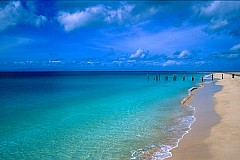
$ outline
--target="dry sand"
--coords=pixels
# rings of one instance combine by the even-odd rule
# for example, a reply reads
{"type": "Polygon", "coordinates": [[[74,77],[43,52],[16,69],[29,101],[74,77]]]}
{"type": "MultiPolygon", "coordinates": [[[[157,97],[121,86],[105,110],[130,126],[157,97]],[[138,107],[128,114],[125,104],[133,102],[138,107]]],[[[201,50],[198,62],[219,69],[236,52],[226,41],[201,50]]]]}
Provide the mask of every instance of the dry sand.
{"type": "MultiPolygon", "coordinates": [[[[231,75],[225,75],[224,79],[217,82],[217,84],[222,85],[223,89],[219,92],[214,95],[215,104],[216,104],[215,110],[221,117],[220,123],[214,126],[211,130],[210,136],[204,141],[208,144],[210,151],[213,160],[217,160],[228,159],[235,160],[240,159],[240,77],[231,78],[231,75]]],[[[220,73],[215,76],[220,76],[220,73]]]]}
{"type": "Polygon", "coordinates": [[[173,155],[174,156],[169,159],[174,160],[205,160],[209,159],[214,160],[230,159],[233,160],[240,159],[240,92],[240,77],[231,78],[231,75],[227,74],[224,74],[224,78],[222,81],[220,73],[213,74],[215,78],[220,78],[216,84],[213,83],[205,84],[205,86],[193,92],[193,96],[189,99],[188,104],[196,106],[196,122],[192,126],[192,130],[180,141],[179,146],[172,151],[173,155]]]}

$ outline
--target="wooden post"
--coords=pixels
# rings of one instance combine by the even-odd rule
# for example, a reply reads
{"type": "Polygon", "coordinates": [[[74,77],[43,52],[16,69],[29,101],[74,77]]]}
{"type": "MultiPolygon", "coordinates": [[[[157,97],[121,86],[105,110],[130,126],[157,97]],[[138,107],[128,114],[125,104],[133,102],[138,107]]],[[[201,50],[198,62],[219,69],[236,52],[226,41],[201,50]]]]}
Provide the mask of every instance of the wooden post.
{"type": "Polygon", "coordinates": [[[176,81],[177,78],[176,75],[173,75],[173,81],[176,81]]]}
{"type": "Polygon", "coordinates": [[[235,74],[232,74],[232,78],[234,78],[235,74]]]}
{"type": "Polygon", "coordinates": [[[213,73],[212,75],[212,82],[213,80],[213,73]]]}
{"type": "Polygon", "coordinates": [[[194,75],[192,75],[192,81],[194,81],[194,75]]]}
{"type": "Polygon", "coordinates": [[[168,76],[165,76],[165,81],[168,81],[168,76]]]}
{"type": "Polygon", "coordinates": [[[204,78],[202,75],[202,83],[204,79],[204,78]]]}
{"type": "Polygon", "coordinates": [[[223,78],[223,73],[222,75],[222,80],[223,78]]]}
{"type": "Polygon", "coordinates": [[[185,81],[185,76],[183,76],[183,81],[185,81]]]}
{"type": "Polygon", "coordinates": [[[156,73],[156,81],[158,81],[158,75],[156,73]]]}

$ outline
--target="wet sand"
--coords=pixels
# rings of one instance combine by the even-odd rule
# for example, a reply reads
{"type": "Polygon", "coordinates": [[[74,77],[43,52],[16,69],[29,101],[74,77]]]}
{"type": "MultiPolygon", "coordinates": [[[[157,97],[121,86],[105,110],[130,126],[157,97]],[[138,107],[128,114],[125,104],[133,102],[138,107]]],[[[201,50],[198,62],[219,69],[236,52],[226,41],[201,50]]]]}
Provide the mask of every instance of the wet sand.
{"type": "Polygon", "coordinates": [[[207,144],[203,143],[204,140],[209,136],[211,127],[215,125],[219,122],[220,118],[216,113],[214,110],[214,103],[213,98],[212,98],[215,92],[219,91],[222,88],[212,83],[209,83],[204,85],[204,87],[202,87],[192,92],[192,94],[191,98],[187,100],[187,105],[191,105],[195,107],[196,108],[196,112],[195,114],[196,120],[192,126],[191,125],[191,130],[184,137],[179,143],[178,147],[172,150],[173,157],[172,157],[168,159],[175,160],[199,160],[208,159],[211,157],[207,144]]]}
{"type": "Polygon", "coordinates": [[[204,87],[200,88],[192,93],[193,95],[187,102],[187,104],[192,105],[196,107],[196,121],[191,128],[190,133],[186,134],[180,142],[178,147],[172,150],[173,157],[168,159],[175,160],[204,160],[211,159],[215,160],[228,159],[238,159],[240,156],[239,149],[240,151],[240,115],[239,117],[240,109],[240,77],[231,78],[232,75],[224,74],[224,78],[225,79],[221,80],[221,74],[217,73],[213,76],[220,79],[216,84],[212,83],[205,84],[204,87]]]}

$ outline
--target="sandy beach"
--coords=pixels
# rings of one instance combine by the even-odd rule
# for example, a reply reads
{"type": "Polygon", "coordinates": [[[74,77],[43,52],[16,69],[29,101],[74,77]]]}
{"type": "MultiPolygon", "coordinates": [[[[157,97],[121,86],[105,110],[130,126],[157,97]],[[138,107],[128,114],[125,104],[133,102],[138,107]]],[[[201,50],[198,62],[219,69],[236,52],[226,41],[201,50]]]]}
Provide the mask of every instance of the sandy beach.
{"type": "Polygon", "coordinates": [[[196,108],[196,122],[192,126],[190,132],[180,141],[179,146],[172,151],[173,157],[168,159],[175,160],[193,160],[203,160],[210,159],[214,160],[229,159],[238,159],[240,156],[239,150],[240,148],[240,118],[239,114],[240,110],[240,102],[239,98],[240,92],[240,77],[237,76],[233,79],[230,74],[224,73],[224,80],[221,79],[222,73],[215,73],[213,78],[220,78],[216,83],[209,83],[204,85],[204,87],[200,88],[192,93],[193,95],[187,102],[188,105],[194,105],[196,108]]]}

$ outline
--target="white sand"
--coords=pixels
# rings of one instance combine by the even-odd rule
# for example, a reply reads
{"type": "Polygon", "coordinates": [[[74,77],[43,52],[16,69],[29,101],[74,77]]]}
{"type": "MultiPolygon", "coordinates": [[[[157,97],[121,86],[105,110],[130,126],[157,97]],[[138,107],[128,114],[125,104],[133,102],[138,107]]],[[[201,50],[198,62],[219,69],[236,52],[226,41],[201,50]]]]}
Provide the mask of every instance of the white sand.
{"type": "Polygon", "coordinates": [[[231,160],[235,160],[240,159],[240,77],[235,76],[233,80],[230,74],[224,74],[224,78],[222,81],[221,77],[222,73],[216,73],[213,78],[217,78],[221,79],[217,83],[217,85],[221,85],[222,87],[221,91],[211,94],[211,92],[216,92],[219,88],[213,84],[205,85],[209,88],[204,87],[194,92],[188,103],[196,107],[196,115],[197,121],[193,124],[192,129],[180,142],[178,147],[172,151],[173,155],[170,159],[183,160],[224,160],[228,159],[231,160]]]}
{"type": "MultiPolygon", "coordinates": [[[[212,127],[210,135],[205,141],[205,142],[209,147],[210,152],[213,160],[224,160],[228,159],[231,160],[235,160],[240,159],[240,77],[231,78],[231,75],[225,75],[223,80],[220,80],[216,83],[223,86],[222,90],[214,95],[215,104],[216,104],[215,110],[221,117],[220,123],[212,127]]],[[[222,74],[215,74],[216,77],[220,77],[222,74]]]]}

